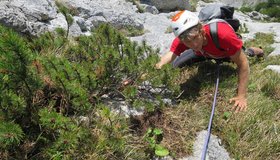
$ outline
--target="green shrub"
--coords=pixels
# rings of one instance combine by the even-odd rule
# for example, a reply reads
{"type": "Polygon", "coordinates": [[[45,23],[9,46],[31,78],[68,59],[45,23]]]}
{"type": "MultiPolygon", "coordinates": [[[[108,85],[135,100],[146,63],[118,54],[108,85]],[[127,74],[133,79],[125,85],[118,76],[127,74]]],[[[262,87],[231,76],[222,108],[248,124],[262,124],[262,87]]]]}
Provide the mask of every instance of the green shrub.
{"type": "Polygon", "coordinates": [[[248,12],[252,12],[253,10],[251,7],[243,6],[240,8],[240,11],[244,13],[245,11],[245,13],[248,12]]]}
{"type": "Polygon", "coordinates": [[[280,11],[280,1],[278,0],[269,0],[266,2],[259,3],[255,6],[255,10],[259,12],[267,15],[273,18],[272,20],[279,21],[280,19],[279,20],[280,13],[279,15],[280,11]]]}
{"type": "MultiPolygon", "coordinates": [[[[140,45],[127,39],[108,24],[104,24],[94,31],[91,36],[81,36],[72,41],[68,41],[65,37],[65,31],[57,28],[56,33],[47,33],[30,41],[4,27],[0,27],[0,61],[0,85],[1,89],[0,102],[0,112],[1,126],[0,139],[2,146],[0,153],[11,159],[18,159],[24,157],[31,159],[67,159],[91,157],[103,158],[126,157],[133,152],[133,147],[127,146],[128,140],[128,132],[126,119],[112,113],[102,104],[101,96],[111,94],[125,101],[132,107],[146,107],[146,110],[152,110],[165,106],[159,97],[175,95],[178,89],[173,81],[176,77],[178,70],[173,70],[170,65],[159,71],[155,69],[154,65],[158,61],[157,50],[154,50],[144,42],[140,45]],[[140,90],[138,86],[142,85],[144,81],[149,81],[148,87],[161,89],[161,93],[149,93],[148,88],[145,92],[156,98],[157,104],[146,100],[139,95],[140,90]],[[79,116],[89,116],[90,122],[86,127],[79,123],[79,116]],[[128,80],[132,83],[124,84],[123,80],[128,80]]],[[[144,153],[133,153],[133,157],[145,157],[144,153]]]]}
{"type": "Polygon", "coordinates": [[[265,2],[260,2],[262,3],[258,3],[255,7],[255,10],[259,12],[263,9],[267,8],[268,6],[269,5],[265,2]]]}
{"type": "Polygon", "coordinates": [[[268,8],[260,12],[267,15],[271,17],[280,17],[280,6],[275,6],[268,8]]]}
{"type": "Polygon", "coordinates": [[[0,124],[0,144],[1,142],[0,149],[6,148],[4,149],[10,148],[14,146],[18,146],[23,138],[23,134],[24,135],[22,130],[20,126],[19,125],[12,122],[7,122],[1,121],[0,124]]]}

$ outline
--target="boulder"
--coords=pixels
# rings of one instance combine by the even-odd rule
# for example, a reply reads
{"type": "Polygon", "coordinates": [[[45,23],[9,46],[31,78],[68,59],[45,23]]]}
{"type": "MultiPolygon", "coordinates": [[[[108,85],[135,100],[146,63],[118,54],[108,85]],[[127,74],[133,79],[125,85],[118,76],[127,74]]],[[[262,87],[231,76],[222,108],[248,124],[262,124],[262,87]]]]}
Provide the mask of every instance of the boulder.
{"type": "Polygon", "coordinates": [[[189,0],[142,0],[139,2],[149,5],[154,6],[160,11],[168,12],[171,11],[180,10],[191,9],[190,3],[189,0]]]}
{"type": "Polygon", "coordinates": [[[55,7],[54,1],[40,0],[35,0],[37,1],[31,0],[11,0],[9,1],[1,1],[0,4],[0,23],[5,26],[12,28],[19,32],[31,35],[36,35],[43,32],[47,31],[47,27],[46,23],[47,23],[56,17],[57,11],[55,7]]]}
{"type": "Polygon", "coordinates": [[[113,25],[114,27],[119,28],[125,27],[127,26],[135,28],[140,30],[144,28],[142,23],[137,16],[137,13],[138,9],[131,3],[124,0],[109,0],[105,1],[101,0],[97,0],[93,1],[89,0],[61,0],[64,4],[73,9],[77,10],[78,14],[79,17],[84,18],[85,22],[86,22],[83,31],[86,27],[90,30],[95,28],[101,24],[104,23],[109,23],[113,25]]]}

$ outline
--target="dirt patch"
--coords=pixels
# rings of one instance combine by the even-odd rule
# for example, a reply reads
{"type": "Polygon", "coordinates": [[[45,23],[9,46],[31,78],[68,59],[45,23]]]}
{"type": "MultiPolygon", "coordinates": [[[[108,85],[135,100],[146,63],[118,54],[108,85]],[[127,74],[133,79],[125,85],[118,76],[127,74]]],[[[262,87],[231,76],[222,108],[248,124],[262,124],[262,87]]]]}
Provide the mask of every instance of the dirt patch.
{"type": "Polygon", "coordinates": [[[130,118],[131,126],[132,131],[139,137],[143,137],[146,132],[147,132],[148,128],[160,128],[163,132],[163,138],[161,142],[163,146],[167,147],[171,154],[175,159],[184,157],[192,154],[193,144],[193,140],[194,142],[196,136],[196,132],[201,129],[197,123],[201,122],[193,117],[199,117],[194,114],[192,115],[193,112],[188,112],[188,110],[192,108],[181,107],[176,108],[166,108],[162,110],[158,110],[154,112],[146,112],[142,115],[133,117],[130,118]]]}
{"type": "Polygon", "coordinates": [[[161,110],[157,110],[153,112],[144,112],[144,114],[139,116],[130,117],[130,123],[131,121],[130,129],[132,129],[136,133],[140,135],[144,135],[148,128],[155,128],[162,125],[163,121],[163,112],[161,110]]]}

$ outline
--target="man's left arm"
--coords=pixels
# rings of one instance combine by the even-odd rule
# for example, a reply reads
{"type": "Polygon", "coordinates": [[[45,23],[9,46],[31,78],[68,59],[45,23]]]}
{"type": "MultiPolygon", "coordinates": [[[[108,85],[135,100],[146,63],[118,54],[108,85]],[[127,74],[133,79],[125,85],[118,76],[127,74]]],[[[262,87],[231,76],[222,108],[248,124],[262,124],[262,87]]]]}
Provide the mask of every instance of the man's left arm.
{"type": "Polygon", "coordinates": [[[237,112],[241,111],[245,111],[247,107],[247,97],[246,99],[247,93],[247,88],[249,77],[249,64],[246,56],[242,50],[241,48],[237,53],[230,57],[233,62],[237,64],[238,70],[238,91],[237,96],[230,99],[230,103],[233,102],[234,102],[234,104],[232,108],[233,109],[237,112]]]}

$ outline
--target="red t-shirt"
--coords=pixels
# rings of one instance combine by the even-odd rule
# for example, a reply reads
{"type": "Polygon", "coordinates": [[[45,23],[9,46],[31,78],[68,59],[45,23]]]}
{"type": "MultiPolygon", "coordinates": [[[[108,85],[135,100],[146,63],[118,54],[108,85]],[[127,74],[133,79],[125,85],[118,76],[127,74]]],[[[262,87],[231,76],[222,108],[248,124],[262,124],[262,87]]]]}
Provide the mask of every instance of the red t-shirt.
{"type": "MultiPolygon", "coordinates": [[[[209,25],[204,25],[203,28],[204,29],[206,33],[206,37],[208,42],[207,45],[202,47],[204,53],[202,53],[198,51],[197,50],[196,55],[201,56],[203,56],[215,58],[222,58],[232,56],[238,51],[242,48],[243,43],[242,42],[237,36],[234,31],[229,24],[228,24],[224,22],[219,22],[217,23],[218,27],[218,39],[220,46],[223,50],[216,48],[216,47],[210,35],[210,29],[209,25]]],[[[170,50],[171,51],[178,56],[183,52],[189,48],[186,46],[181,42],[180,42],[179,38],[175,38],[172,43],[170,50]]]]}

